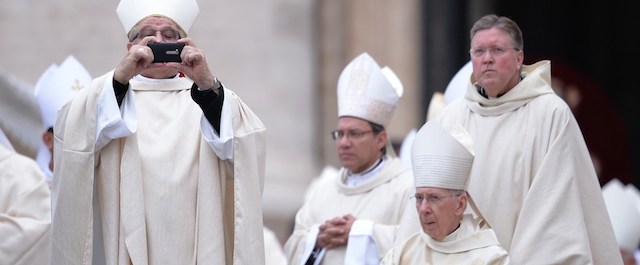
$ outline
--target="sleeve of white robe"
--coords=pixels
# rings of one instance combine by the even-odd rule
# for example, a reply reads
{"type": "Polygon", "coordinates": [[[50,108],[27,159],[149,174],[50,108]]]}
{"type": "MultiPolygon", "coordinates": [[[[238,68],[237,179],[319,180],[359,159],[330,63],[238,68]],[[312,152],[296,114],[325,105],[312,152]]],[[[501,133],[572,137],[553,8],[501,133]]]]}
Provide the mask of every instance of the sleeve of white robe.
{"type": "Polygon", "coordinates": [[[353,224],[350,231],[345,256],[345,265],[369,264],[374,265],[379,264],[380,260],[373,237],[374,223],[369,220],[356,220],[353,224]]]}
{"type": "Polygon", "coordinates": [[[35,162],[15,153],[9,154],[8,150],[0,146],[0,264],[10,264],[14,265],[25,264],[49,264],[49,247],[51,214],[49,185],[45,181],[39,168],[35,162]]]}
{"type": "Polygon", "coordinates": [[[233,116],[229,114],[230,110],[228,104],[223,104],[220,123],[220,134],[217,134],[213,126],[206,118],[204,114],[202,114],[201,121],[201,129],[204,138],[214,151],[218,157],[224,160],[233,160],[233,140],[234,136],[231,118],[233,116]]]}
{"type": "MultiPolygon", "coordinates": [[[[137,118],[135,106],[135,99],[134,94],[129,88],[127,91],[121,106],[118,106],[112,82],[106,81],[103,86],[98,103],[97,109],[96,144],[96,151],[101,149],[108,144],[111,140],[129,136],[136,132],[137,126],[137,118]]],[[[109,78],[113,79],[112,74],[109,78]]]]}

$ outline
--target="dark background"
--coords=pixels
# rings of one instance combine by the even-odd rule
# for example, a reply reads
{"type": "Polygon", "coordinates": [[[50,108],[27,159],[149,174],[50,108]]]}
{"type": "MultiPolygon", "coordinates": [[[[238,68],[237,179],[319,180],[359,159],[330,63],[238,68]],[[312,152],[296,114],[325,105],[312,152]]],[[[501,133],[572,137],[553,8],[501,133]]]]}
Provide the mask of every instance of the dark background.
{"type": "Polygon", "coordinates": [[[632,81],[637,74],[635,70],[640,58],[636,39],[640,26],[637,0],[609,1],[570,1],[566,0],[544,1],[439,1],[425,0],[422,7],[424,33],[423,80],[425,96],[423,104],[427,106],[434,91],[443,91],[451,78],[469,59],[469,31],[473,23],[482,16],[490,13],[511,18],[521,27],[524,39],[525,65],[544,59],[551,60],[552,77],[559,82],[554,82],[554,89],[560,89],[558,94],[573,95],[570,105],[580,126],[599,173],[601,186],[613,178],[618,178],[624,183],[631,183],[640,188],[640,136],[640,113],[635,107],[638,89],[632,81]]]}

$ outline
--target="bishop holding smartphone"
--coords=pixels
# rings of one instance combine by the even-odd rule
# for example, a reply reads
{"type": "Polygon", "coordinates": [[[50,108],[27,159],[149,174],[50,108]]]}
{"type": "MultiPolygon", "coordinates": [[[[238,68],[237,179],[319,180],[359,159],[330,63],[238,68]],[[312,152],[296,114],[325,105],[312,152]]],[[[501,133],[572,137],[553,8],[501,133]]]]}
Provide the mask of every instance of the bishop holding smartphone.
{"type": "Polygon", "coordinates": [[[116,11],[129,38],[126,55],[115,69],[97,78],[60,111],[54,128],[55,140],[54,149],[55,167],[52,191],[52,264],[264,264],[263,246],[262,195],[265,164],[265,126],[249,107],[233,92],[221,84],[210,70],[203,50],[187,35],[199,10],[196,0],[121,0],[116,11]],[[182,62],[155,62],[150,43],[174,43],[185,44],[179,56],[182,62]]]}

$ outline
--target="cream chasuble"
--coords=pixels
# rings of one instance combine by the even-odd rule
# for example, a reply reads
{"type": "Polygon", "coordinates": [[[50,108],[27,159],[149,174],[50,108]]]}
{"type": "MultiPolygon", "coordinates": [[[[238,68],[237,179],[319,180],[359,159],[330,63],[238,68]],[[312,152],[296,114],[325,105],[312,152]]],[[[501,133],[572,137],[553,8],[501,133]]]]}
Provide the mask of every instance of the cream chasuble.
{"type": "MultiPolygon", "coordinates": [[[[419,228],[418,218],[415,211],[409,212],[410,196],[414,193],[412,173],[402,164],[399,158],[387,156],[381,171],[372,178],[358,186],[352,187],[345,185],[347,170],[342,167],[334,177],[327,177],[318,181],[308,193],[305,202],[296,215],[294,231],[285,244],[285,252],[290,265],[304,264],[309,255],[307,244],[309,237],[317,237],[317,226],[329,219],[347,214],[352,214],[357,218],[356,222],[363,220],[371,221],[373,225],[373,241],[378,254],[378,261],[397,242],[401,242],[407,237],[397,240],[398,230],[401,219],[414,220],[411,224],[417,232],[419,228]]],[[[321,264],[344,264],[347,247],[340,247],[325,251],[321,264]]]]}
{"type": "Polygon", "coordinates": [[[0,144],[0,264],[22,265],[43,264],[48,264],[50,255],[50,227],[51,222],[50,193],[49,185],[45,180],[39,167],[36,162],[13,151],[0,144]]]}
{"type": "Polygon", "coordinates": [[[541,61],[533,65],[523,67],[524,80],[498,99],[487,99],[481,96],[470,81],[465,97],[451,103],[436,120],[443,124],[456,122],[464,126],[473,139],[476,152],[468,191],[485,218],[491,225],[503,247],[508,251],[512,264],[621,264],[620,255],[603,199],[599,183],[587,148],[579,127],[569,107],[551,88],[550,61],[541,61]]]}
{"type": "Polygon", "coordinates": [[[411,265],[416,264],[435,265],[448,264],[463,265],[467,264],[480,265],[500,265],[509,264],[509,257],[506,251],[500,246],[493,230],[480,227],[479,219],[475,218],[469,214],[465,214],[458,229],[441,241],[436,241],[421,231],[413,235],[401,245],[387,252],[381,264],[384,265],[411,265]]]}
{"type": "Polygon", "coordinates": [[[53,264],[92,264],[94,245],[104,244],[104,264],[264,264],[264,253],[254,249],[264,249],[262,234],[262,195],[265,155],[265,128],[257,116],[230,90],[224,89],[221,131],[232,131],[231,145],[234,151],[232,159],[220,159],[203,136],[201,128],[202,111],[189,95],[192,81],[187,78],[178,78],[158,80],[133,78],[126,96],[135,103],[134,108],[124,103],[121,111],[134,113],[137,124],[131,125],[133,134],[107,142],[102,149],[96,149],[97,124],[110,124],[104,117],[96,116],[98,103],[103,89],[112,89],[112,72],[94,80],[90,88],[82,90],[76,98],[62,109],[56,123],[55,163],[52,216],[53,264]],[[101,225],[102,235],[95,234],[94,221],[101,225]],[[102,220],[93,220],[95,210],[102,220]]]}

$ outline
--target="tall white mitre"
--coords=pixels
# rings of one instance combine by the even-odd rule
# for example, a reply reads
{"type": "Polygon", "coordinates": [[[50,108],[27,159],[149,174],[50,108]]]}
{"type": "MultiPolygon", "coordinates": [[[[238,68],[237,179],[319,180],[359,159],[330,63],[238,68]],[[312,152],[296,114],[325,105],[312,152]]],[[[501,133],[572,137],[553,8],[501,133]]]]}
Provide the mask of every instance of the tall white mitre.
{"type": "Polygon", "coordinates": [[[362,53],[350,62],[342,72],[339,78],[337,87],[338,107],[338,117],[349,116],[360,118],[386,127],[388,124],[395,110],[397,104],[403,93],[403,86],[400,80],[389,67],[380,68],[373,58],[367,53],[362,53]]]}
{"type": "MultiPolygon", "coordinates": [[[[470,174],[473,164],[475,153],[472,138],[468,133],[461,125],[454,123],[448,126],[444,126],[435,120],[431,120],[426,122],[418,131],[415,136],[411,150],[412,167],[415,187],[428,187],[467,191],[470,179],[470,174]]],[[[474,201],[471,194],[468,194],[468,201],[470,208],[476,216],[484,220],[484,224],[490,227],[488,223],[474,201]]]]}
{"type": "Polygon", "coordinates": [[[185,36],[187,36],[199,12],[199,8],[197,2],[194,0],[121,0],[116,10],[116,11],[126,33],[128,34],[134,26],[144,19],[150,16],[158,15],[166,17],[174,21],[185,36]]]}
{"type": "Polygon", "coordinates": [[[43,119],[43,125],[45,130],[53,126],[56,119],[58,110],[65,104],[71,100],[77,94],[79,90],[89,85],[92,79],[89,73],[86,69],[74,56],[70,55],[59,65],[53,64],[47,68],[38,80],[34,90],[35,96],[40,108],[43,119]]]}
{"type": "MultiPolygon", "coordinates": [[[[61,107],[72,100],[79,91],[87,86],[91,83],[92,79],[89,73],[86,69],[74,56],[70,55],[60,65],[54,64],[48,67],[38,80],[34,90],[36,100],[40,108],[43,126],[43,133],[50,128],[52,128],[57,118],[57,114],[61,107]]],[[[51,157],[50,151],[42,142],[39,148],[36,160],[43,170],[49,182],[52,174],[49,169],[49,165],[51,157]]]]}
{"type": "Polygon", "coordinates": [[[452,126],[445,128],[437,121],[432,120],[424,124],[416,134],[411,151],[411,155],[415,186],[418,187],[429,187],[459,190],[467,190],[471,170],[474,158],[473,140],[463,127],[454,122],[452,126]]]}

